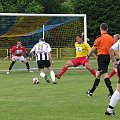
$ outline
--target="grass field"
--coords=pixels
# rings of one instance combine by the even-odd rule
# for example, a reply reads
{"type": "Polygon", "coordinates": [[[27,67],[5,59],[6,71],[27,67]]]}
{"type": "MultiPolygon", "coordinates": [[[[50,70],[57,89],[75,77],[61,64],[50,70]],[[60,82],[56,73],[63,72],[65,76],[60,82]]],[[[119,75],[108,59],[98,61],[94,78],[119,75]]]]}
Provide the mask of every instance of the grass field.
{"type": "MultiPolygon", "coordinates": [[[[119,115],[120,108],[120,104],[118,103],[115,109],[116,116],[114,117],[109,117],[104,115],[104,113],[108,105],[109,101],[106,97],[107,97],[108,93],[108,91],[102,78],[99,86],[96,90],[92,97],[90,99],[86,94],[86,90],[92,86],[94,79],[94,77],[84,68],[71,69],[67,71],[64,75],[60,80],[56,79],[56,80],[58,84],[55,85],[51,83],[47,84],[44,79],[40,78],[39,76],[38,70],[34,70],[34,72],[33,73],[29,73],[25,70],[17,71],[13,70],[9,75],[6,75],[6,71],[11,61],[2,61],[1,59],[0,63],[1,65],[0,70],[2,70],[0,73],[0,120],[119,120],[120,118],[120,113],[119,115]],[[40,84],[36,85],[32,85],[32,79],[35,77],[39,77],[40,79],[40,84]]],[[[61,68],[67,60],[56,60],[54,66],[52,67],[57,68],[61,68]]],[[[116,85],[117,81],[117,77],[113,76],[111,80],[112,81],[114,90],[115,90],[116,85]]],[[[95,61],[91,59],[91,63],[94,68],[97,69],[97,65],[95,61]]],[[[19,63],[16,66],[16,68],[26,68],[19,63]]],[[[31,66],[36,66],[34,61],[30,61],[31,66]]],[[[55,72],[58,73],[60,69],[55,69],[55,72]]],[[[50,78],[49,74],[50,73],[46,72],[49,78],[50,78]]],[[[110,69],[112,68],[110,65],[110,69]]]]}

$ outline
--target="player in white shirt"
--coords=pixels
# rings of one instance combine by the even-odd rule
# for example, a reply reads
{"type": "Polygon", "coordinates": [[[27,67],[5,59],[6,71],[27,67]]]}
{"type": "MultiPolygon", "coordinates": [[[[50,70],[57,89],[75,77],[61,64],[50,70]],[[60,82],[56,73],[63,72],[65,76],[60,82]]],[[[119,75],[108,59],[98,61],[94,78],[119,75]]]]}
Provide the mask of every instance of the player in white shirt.
{"type": "Polygon", "coordinates": [[[116,57],[116,52],[114,51],[119,51],[120,53],[120,39],[111,47],[110,51],[111,59],[113,63],[114,69],[118,68],[117,69],[118,73],[118,81],[116,89],[110,100],[109,106],[106,111],[105,114],[109,116],[114,116],[115,115],[114,110],[113,110],[116,105],[118,102],[120,98],[120,59],[118,62],[115,57],[116,57]]]}
{"type": "Polygon", "coordinates": [[[40,76],[43,78],[45,78],[46,82],[49,83],[50,83],[50,81],[46,75],[44,71],[45,66],[48,70],[49,70],[52,82],[55,84],[57,84],[55,81],[55,74],[51,66],[51,63],[53,63],[51,55],[50,51],[51,53],[51,48],[49,44],[45,42],[45,40],[41,38],[38,43],[34,46],[30,52],[32,55],[36,56],[36,60],[38,67],[38,68],[40,72],[40,76]]]}

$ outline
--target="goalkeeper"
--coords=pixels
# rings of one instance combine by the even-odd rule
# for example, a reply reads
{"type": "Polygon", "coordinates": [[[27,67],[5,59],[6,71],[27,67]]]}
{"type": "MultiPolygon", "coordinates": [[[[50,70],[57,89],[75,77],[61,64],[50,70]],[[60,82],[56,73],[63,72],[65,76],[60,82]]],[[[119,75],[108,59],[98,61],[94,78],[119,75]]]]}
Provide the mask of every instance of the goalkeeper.
{"type": "Polygon", "coordinates": [[[26,64],[26,67],[29,72],[34,72],[30,70],[30,68],[29,64],[26,59],[26,57],[25,59],[23,55],[25,54],[27,57],[28,58],[29,58],[28,55],[28,53],[25,47],[23,46],[22,45],[21,41],[18,41],[16,46],[13,46],[10,51],[10,53],[8,53],[8,56],[4,58],[4,60],[8,59],[10,56],[11,53],[12,55],[12,63],[10,64],[9,69],[6,74],[9,74],[14,64],[18,61],[22,62],[26,64]]]}
{"type": "MultiPolygon", "coordinates": [[[[87,55],[89,51],[91,48],[89,44],[87,42],[83,42],[83,35],[78,35],[76,38],[75,46],[76,50],[76,58],[67,62],[62,69],[59,74],[56,74],[55,77],[57,77],[59,80],[63,74],[67,71],[68,67],[76,67],[80,65],[82,65],[86,67],[92,74],[94,76],[96,76],[96,72],[91,66],[89,62],[86,57],[87,57],[87,55]]],[[[97,59],[96,55],[94,53],[91,55],[93,55],[95,59],[97,59]]]]}

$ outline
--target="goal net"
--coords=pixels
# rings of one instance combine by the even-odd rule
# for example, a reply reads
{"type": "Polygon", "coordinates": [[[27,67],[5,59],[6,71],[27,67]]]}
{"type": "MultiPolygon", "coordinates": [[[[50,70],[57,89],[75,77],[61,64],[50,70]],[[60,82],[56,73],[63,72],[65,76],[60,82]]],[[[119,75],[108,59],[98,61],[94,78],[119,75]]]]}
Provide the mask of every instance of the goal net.
{"type": "Polygon", "coordinates": [[[0,25],[1,23],[0,30],[0,51],[3,51],[0,53],[2,53],[0,57],[4,57],[6,56],[9,49],[14,45],[16,45],[16,41],[19,40],[21,40],[23,45],[28,49],[28,51],[36,44],[41,37],[45,38],[46,42],[50,44],[52,48],[52,53],[54,58],[66,58],[75,57],[75,47],[74,49],[75,38],[77,34],[82,34],[80,33],[84,32],[84,40],[87,41],[87,31],[86,14],[27,14],[9,13],[0,13],[0,25]]]}

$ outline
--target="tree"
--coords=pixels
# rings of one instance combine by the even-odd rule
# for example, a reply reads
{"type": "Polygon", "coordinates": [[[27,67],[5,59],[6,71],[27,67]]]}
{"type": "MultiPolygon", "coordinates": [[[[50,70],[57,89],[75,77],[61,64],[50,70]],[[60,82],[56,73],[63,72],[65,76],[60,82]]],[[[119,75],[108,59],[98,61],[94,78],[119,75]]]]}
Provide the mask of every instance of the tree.
{"type": "Polygon", "coordinates": [[[120,1],[118,0],[115,1],[115,2],[112,0],[103,0],[105,1],[101,0],[71,0],[73,4],[74,8],[74,13],[82,14],[84,14],[82,13],[87,14],[88,33],[90,37],[91,38],[95,39],[95,37],[101,33],[99,31],[100,23],[105,22],[108,24],[109,28],[109,33],[112,35],[118,33],[119,33],[120,27],[119,25],[120,21],[120,11],[119,7],[120,5],[120,1]]]}

